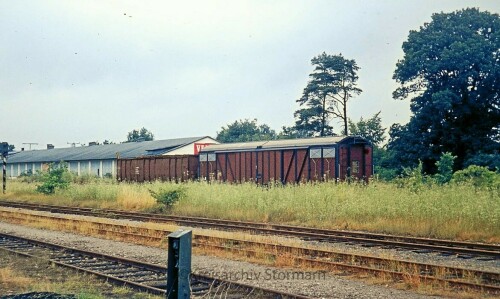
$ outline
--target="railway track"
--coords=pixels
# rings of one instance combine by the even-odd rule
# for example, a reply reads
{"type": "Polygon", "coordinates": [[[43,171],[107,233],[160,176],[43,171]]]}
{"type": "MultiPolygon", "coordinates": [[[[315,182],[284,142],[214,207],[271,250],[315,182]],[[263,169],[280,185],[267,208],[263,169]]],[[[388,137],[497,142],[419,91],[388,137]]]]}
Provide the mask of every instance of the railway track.
{"type": "MultiPolygon", "coordinates": [[[[391,278],[396,281],[418,282],[449,287],[455,289],[475,290],[495,294],[500,294],[500,272],[491,272],[464,268],[454,267],[372,256],[330,251],[326,250],[250,240],[218,237],[213,235],[207,235],[193,234],[193,246],[207,250],[235,254],[239,256],[260,258],[266,260],[273,260],[286,259],[289,264],[294,266],[337,271],[340,270],[351,273],[368,273],[391,278]]],[[[161,246],[165,238],[171,231],[153,228],[148,228],[143,225],[121,224],[84,219],[67,218],[62,216],[34,214],[21,211],[0,211],[0,215],[5,221],[22,224],[29,223],[37,226],[49,222],[59,230],[63,230],[142,244],[161,246]]]]}
{"type": "Polygon", "coordinates": [[[223,230],[236,230],[268,235],[288,236],[310,241],[329,242],[341,242],[371,247],[376,246],[393,249],[397,248],[413,250],[418,253],[438,252],[444,255],[454,255],[459,258],[468,259],[472,257],[484,260],[491,260],[500,259],[500,245],[487,244],[436,239],[401,236],[352,231],[320,229],[286,225],[214,219],[198,217],[190,217],[133,212],[119,210],[83,208],[25,203],[10,201],[0,201],[0,206],[4,206],[54,212],[66,214],[74,214],[90,216],[116,218],[162,223],[173,223],[186,226],[208,228],[215,228],[223,230]]]}
{"type": "MultiPolygon", "coordinates": [[[[166,295],[166,278],[167,268],[160,266],[135,260],[112,256],[94,252],[75,249],[54,244],[0,233],[0,249],[12,253],[22,256],[41,259],[56,265],[91,274],[115,284],[127,286],[143,292],[159,295],[166,295]]],[[[251,298],[310,298],[305,296],[296,295],[252,286],[245,284],[227,281],[202,275],[191,274],[191,289],[193,297],[201,296],[208,297],[212,294],[221,293],[221,288],[228,298],[248,298],[251,294],[251,298]]]]}

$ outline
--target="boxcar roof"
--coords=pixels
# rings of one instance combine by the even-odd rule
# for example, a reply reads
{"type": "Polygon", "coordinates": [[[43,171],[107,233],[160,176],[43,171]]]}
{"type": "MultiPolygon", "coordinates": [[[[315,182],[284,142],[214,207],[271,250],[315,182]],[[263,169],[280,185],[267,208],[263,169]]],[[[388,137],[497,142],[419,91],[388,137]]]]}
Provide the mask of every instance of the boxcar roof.
{"type": "Polygon", "coordinates": [[[325,146],[340,143],[361,143],[368,144],[369,142],[364,138],[356,136],[334,136],[330,137],[321,137],[297,139],[272,140],[268,141],[257,141],[251,142],[233,143],[210,145],[202,149],[201,152],[249,151],[259,149],[275,149],[298,148],[306,148],[314,146],[325,146]]]}
{"type": "Polygon", "coordinates": [[[46,150],[40,150],[22,151],[8,157],[8,163],[56,162],[61,161],[99,160],[116,159],[117,154],[122,158],[133,158],[137,157],[164,154],[181,147],[208,137],[207,135],[201,137],[179,138],[175,139],[135,142],[130,142],[118,144],[97,145],[65,148],[58,148],[46,150]]]}

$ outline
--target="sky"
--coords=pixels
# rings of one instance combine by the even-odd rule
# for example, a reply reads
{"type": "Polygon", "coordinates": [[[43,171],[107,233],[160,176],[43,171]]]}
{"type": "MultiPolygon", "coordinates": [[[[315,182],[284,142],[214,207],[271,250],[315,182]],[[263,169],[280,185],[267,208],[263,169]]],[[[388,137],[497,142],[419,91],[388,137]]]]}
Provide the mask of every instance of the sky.
{"type": "MultiPolygon", "coordinates": [[[[256,1],[8,1],[0,0],[0,140],[29,149],[28,143],[39,143],[31,149],[43,149],[49,143],[59,147],[69,147],[68,143],[102,142],[107,139],[118,143],[125,141],[128,131],[145,127],[154,133],[156,139],[165,139],[208,135],[214,137],[221,127],[240,119],[257,119],[259,124],[265,123],[277,131],[294,123],[293,112],[299,108],[297,103],[312,71],[311,59],[323,52],[333,55],[341,53],[346,58],[355,60],[360,68],[358,86],[364,91],[348,103],[348,116],[352,119],[369,118],[380,110],[383,124],[386,128],[395,123],[407,123],[410,117],[409,101],[392,100],[392,93],[397,86],[392,77],[397,61],[403,58],[402,44],[407,38],[410,30],[417,30],[426,22],[430,22],[433,13],[450,12],[468,7],[475,7],[495,13],[500,13],[500,1],[396,1],[256,1]]],[[[340,132],[340,123],[332,122],[336,132],[340,132]]]]}

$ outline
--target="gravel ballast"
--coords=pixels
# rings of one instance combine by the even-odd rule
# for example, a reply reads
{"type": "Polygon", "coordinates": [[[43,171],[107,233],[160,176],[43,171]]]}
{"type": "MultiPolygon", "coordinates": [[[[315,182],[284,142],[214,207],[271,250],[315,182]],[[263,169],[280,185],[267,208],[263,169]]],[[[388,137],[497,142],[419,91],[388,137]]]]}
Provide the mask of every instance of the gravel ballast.
{"type": "MultiPolygon", "coordinates": [[[[359,281],[352,280],[338,276],[316,272],[303,272],[253,264],[248,262],[236,261],[215,257],[194,255],[192,268],[195,273],[212,275],[235,280],[257,286],[272,289],[319,298],[428,298],[437,298],[377,285],[369,285],[359,281]]],[[[6,223],[0,221],[0,232],[12,234],[23,237],[31,238],[86,250],[90,250],[112,255],[144,261],[157,264],[166,265],[167,254],[164,249],[149,247],[61,232],[37,229],[6,223]]]]}

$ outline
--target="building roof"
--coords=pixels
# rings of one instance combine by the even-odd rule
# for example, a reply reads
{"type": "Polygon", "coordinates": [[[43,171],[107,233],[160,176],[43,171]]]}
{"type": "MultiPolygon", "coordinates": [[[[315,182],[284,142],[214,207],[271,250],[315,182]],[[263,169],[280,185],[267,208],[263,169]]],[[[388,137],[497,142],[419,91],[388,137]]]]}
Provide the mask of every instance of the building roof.
{"type": "Polygon", "coordinates": [[[161,155],[208,137],[207,135],[200,137],[196,137],[161,140],[137,142],[129,142],[125,143],[64,148],[58,148],[46,150],[40,150],[22,151],[8,157],[8,163],[52,162],[67,161],[96,160],[116,159],[117,155],[121,158],[132,158],[146,156],[161,155]]]}
{"type": "Polygon", "coordinates": [[[272,140],[268,141],[258,141],[250,142],[234,143],[210,145],[202,149],[201,152],[215,152],[238,151],[249,151],[259,149],[274,149],[297,148],[307,148],[313,146],[326,146],[350,141],[354,143],[368,143],[368,141],[362,137],[352,136],[334,136],[330,137],[321,137],[297,139],[272,140]]]}

